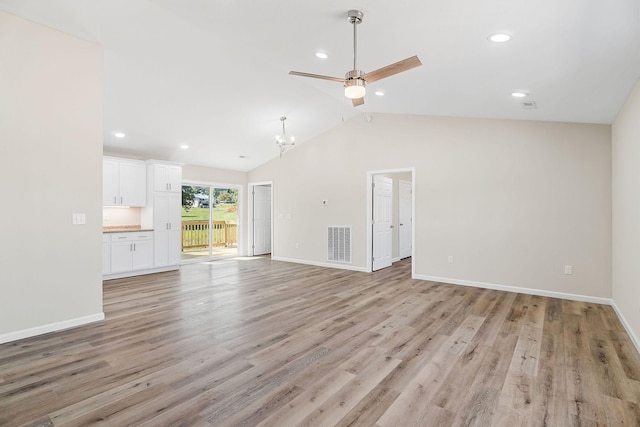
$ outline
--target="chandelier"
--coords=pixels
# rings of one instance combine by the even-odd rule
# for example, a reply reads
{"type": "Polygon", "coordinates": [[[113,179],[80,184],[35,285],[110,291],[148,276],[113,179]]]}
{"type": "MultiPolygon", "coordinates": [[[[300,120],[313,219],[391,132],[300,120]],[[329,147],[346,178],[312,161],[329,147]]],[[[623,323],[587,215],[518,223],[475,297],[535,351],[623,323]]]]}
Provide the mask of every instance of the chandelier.
{"type": "Polygon", "coordinates": [[[294,137],[289,138],[286,136],[285,125],[286,118],[287,117],[283,116],[279,119],[282,123],[282,135],[276,135],[276,144],[278,145],[280,153],[280,159],[287,146],[295,146],[294,137]]]}

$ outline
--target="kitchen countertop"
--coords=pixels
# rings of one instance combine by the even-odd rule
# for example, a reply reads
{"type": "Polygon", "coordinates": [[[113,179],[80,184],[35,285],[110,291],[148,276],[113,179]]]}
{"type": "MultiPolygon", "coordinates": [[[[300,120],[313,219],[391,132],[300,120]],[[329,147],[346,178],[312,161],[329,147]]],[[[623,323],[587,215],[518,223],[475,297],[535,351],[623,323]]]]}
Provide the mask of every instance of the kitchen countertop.
{"type": "Polygon", "coordinates": [[[141,232],[154,231],[150,228],[142,228],[138,225],[129,225],[125,226],[103,226],[103,233],[111,233],[132,232],[141,232]]]}

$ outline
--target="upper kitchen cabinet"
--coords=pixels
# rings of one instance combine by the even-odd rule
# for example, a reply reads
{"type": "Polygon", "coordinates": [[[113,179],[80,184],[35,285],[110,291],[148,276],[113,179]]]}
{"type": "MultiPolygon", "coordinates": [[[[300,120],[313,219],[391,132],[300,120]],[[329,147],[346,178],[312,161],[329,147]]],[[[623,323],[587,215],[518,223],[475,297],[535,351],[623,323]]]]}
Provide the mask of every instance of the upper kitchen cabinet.
{"type": "Polygon", "coordinates": [[[121,206],[144,207],[146,204],[146,164],[142,161],[105,157],[103,160],[103,206],[121,206]]]}
{"type": "Polygon", "coordinates": [[[149,175],[150,179],[153,179],[153,191],[168,192],[181,192],[182,178],[182,167],[175,165],[159,163],[151,163],[152,174],[149,175]]]}

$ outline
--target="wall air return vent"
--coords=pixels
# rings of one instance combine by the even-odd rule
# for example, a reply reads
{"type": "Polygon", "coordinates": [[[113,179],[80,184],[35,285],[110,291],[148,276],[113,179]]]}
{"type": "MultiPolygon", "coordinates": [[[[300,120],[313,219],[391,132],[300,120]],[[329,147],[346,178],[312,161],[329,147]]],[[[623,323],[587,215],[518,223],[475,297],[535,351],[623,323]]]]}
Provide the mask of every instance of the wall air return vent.
{"type": "Polygon", "coordinates": [[[327,260],[332,262],[351,263],[351,226],[328,226],[328,256],[327,260]]]}

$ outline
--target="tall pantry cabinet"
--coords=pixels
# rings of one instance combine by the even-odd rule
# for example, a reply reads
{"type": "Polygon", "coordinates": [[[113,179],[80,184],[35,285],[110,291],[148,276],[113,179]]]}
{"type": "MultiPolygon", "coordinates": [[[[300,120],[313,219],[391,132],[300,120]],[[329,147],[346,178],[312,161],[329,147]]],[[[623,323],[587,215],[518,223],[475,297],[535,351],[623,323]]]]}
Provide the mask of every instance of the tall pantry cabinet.
{"type": "Polygon", "coordinates": [[[154,267],[162,267],[179,266],[181,259],[181,216],[182,194],[181,184],[182,178],[182,165],[172,163],[155,161],[147,161],[147,205],[142,212],[142,226],[154,229],[154,267]]]}

